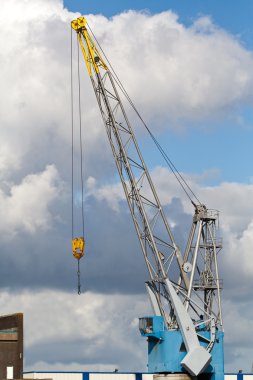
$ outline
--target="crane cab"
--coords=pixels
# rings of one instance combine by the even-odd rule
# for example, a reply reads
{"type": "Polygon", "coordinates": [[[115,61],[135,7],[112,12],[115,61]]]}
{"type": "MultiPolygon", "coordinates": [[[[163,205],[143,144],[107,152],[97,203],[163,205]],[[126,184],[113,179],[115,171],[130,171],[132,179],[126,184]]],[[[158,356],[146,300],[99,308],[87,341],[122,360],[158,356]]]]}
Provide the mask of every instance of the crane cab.
{"type": "Polygon", "coordinates": [[[152,316],[150,317],[145,317],[139,318],[139,329],[142,336],[152,337],[152,338],[160,340],[165,329],[164,317],[160,316],[152,316]]]}

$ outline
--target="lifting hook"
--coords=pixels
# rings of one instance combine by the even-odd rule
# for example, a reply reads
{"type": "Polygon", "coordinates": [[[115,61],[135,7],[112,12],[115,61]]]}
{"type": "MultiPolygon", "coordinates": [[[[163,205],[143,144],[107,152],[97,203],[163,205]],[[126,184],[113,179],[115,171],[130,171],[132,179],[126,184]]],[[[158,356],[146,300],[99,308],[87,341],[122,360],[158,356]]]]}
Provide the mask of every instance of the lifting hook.
{"type": "Polygon", "coordinates": [[[83,237],[78,237],[80,238],[73,238],[72,241],[72,249],[73,255],[78,261],[78,268],[77,272],[78,282],[77,289],[78,287],[78,292],[79,296],[81,293],[81,289],[80,274],[80,260],[84,255],[84,253],[85,241],[83,237]]]}

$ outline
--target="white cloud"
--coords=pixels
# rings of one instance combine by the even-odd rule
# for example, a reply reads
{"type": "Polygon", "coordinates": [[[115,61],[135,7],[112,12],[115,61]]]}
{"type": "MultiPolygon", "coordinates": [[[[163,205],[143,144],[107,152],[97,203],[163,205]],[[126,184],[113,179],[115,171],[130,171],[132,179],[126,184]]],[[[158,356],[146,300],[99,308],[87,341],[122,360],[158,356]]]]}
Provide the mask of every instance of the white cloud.
{"type": "Polygon", "coordinates": [[[114,372],[118,365],[118,363],[113,364],[103,363],[94,363],[90,364],[73,362],[71,363],[58,362],[54,363],[49,363],[41,360],[30,365],[25,365],[25,372],[42,371],[44,372],[40,374],[38,372],[35,377],[38,379],[41,377],[45,378],[47,372],[70,372],[74,371],[83,372],[85,371],[90,372],[114,372]]]}
{"type": "MultiPolygon", "coordinates": [[[[217,114],[223,109],[248,100],[252,95],[252,81],[253,75],[251,54],[232,36],[215,26],[209,18],[198,19],[192,26],[187,28],[179,22],[177,15],[169,11],[154,15],[129,11],[109,19],[99,15],[89,15],[88,20],[109,56],[114,63],[121,78],[148,118],[156,121],[154,128],[168,117],[173,119],[203,117],[217,114]]],[[[1,177],[15,182],[13,177],[22,171],[22,175],[26,176],[37,171],[37,167],[42,167],[54,163],[61,176],[67,176],[68,172],[65,168],[67,154],[71,155],[70,148],[71,137],[70,124],[70,85],[69,81],[70,67],[70,21],[78,16],[63,8],[62,0],[3,0],[0,4],[1,24],[0,56],[1,68],[0,78],[2,91],[0,95],[1,108],[0,113],[0,161],[1,177]]],[[[105,132],[101,122],[99,112],[84,64],[82,69],[82,86],[86,91],[82,96],[84,126],[89,126],[88,133],[85,133],[85,157],[90,175],[96,165],[96,160],[105,167],[99,171],[106,173],[110,165],[110,152],[105,137],[105,132]],[[88,160],[92,157],[92,163],[88,160]]],[[[121,195],[116,190],[115,194],[114,208],[121,195]]],[[[106,186],[100,196],[108,198],[106,186]]]]}
{"type": "MultiPolygon", "coordinates": [[[[58,214],[51,210],[56,203],[64,199],[62,178],[70,177],[71,142],[70,119],[70,21],[78,16],[63,8],[62,0],[0,0],[0,78],[1,84],[0,103],[0,176],[2,180],[0,194],[0,230],[3,235],[13,234],[13,244],[19,245],[14,236],[18,232],[27,232],[36,237],[33,242],[46,238],[39,233],[52,227],[58,214]]],[[[219,28],[207,17],[200,18],[189,27],[185,27],[174,13],[169,11],[154,15],[132,12],[121,14],[109,19],[99,15],[88,15],[89,22],[131,96],[147,121],[154,121],[154,129],[165,125],[164,120],[173,120],[172,127],[194,119],[203,120],[220,115],[227,109],[234,110],[239,120],[237,107],[252,100],[253,76],[252,54],[232,35],[219,28]]],[[[75,340],[82,356],[89,360],[91,354],[97,355],[88,368],[101,369],[112,369],[124,360],[126,369],[132,359],[136,366],[147,361],[143,353],[146,348],[136,350],[136,316],[141,316],[147,305],[140,296],[104,295],[88,293],[81,298],[62,292],[36,290],[35,294],[29,293],[12,294],[1,291],[0,305],[3,314],[19,310],[25,311],[27,358],[32,369],[35,362],[50,369],[60,363],[71,368],[80,365],[80,360],[69,356],[68,348],[75,340]],[[108,338],[114,350],[108,357],[108,338]],[[58,350],[49,349],[53,344],[58,345],[58,350]],[[44,344],[45,352],[38,351],[44,344]],[[102,351],[104,358],[98,357],[102,351]]],[[[251,261],[252,243],[253,186],[236,183],[223,183],[215,187],[202,187],[199,180],[186,175],[193,189],[211,207],[220,209],[222,213],[222,226],[225,239],[226,274],[235,274],[239,265],[242,279],[249,281],[253,272],[251,261]]],[[[82,74],[82,87],[88,92],[82,93],[83,119],[86,128],[85,143],[88,172],[97,174],[87,182],[89,193],[96,201],[105,201],[114,211],[118,211],[124,196],[119,183],[112,186],[100,182],[97,166],[103,179],[110,170],[109,151],[99,112],[84,64],[82,74]],[[95,168],[95,159],[99,162],[95,168]]],[[[153,173],[163,205],[168,204],[175,195],[181,198],[181,194],[165,168],[157,168],[153,173]]],[[[57,272],[58,255],[50,268],[47,261],[52,252],[46,251],[43,264],[57,285],[58,277],[66,275],[64,271],[57,272]]],[[[67,238],[65,232],[57,231],[57,237],[54,241],[54,249],[63,250],[65,254],[69,247],[64,246],[67,238]]],[[[116,222],[112,241],[105,235],[103,243],[109,250],[117,237],[116,222]]],[[[20,266],[31,262],[30,256],[26,256],[26,245],[20,259],[20,266]]],[[[238,306],[233,304],[235,319],[228,319],[229,326],[239,319],[238,306]]],[[[194,210],[183,200],[184,211],[189,215],[194,210]]],[[[248,295],[250,288],[245,281],[240,292],[248,295]]],[[[97,232],[95,223],[90,227],[97,232]]],[[[242,321],[246,326],[248,316],[242,321]]],[[[173,223],[178,224],[173,215],[173,223]]],[[[245,333],[242,339],[248,339],[245,333]]],[[[45,273],[45,284],[48,278],[45,273]]]]}
{"type": "MultiPolygon", "coordinates": [[[[252,363],[252,356],[249,348],[253,341],[248,336],[252,322],[252,305],[253,267],[252,262],[253,240],[253,205],[250,201],[253,197],[253,188],[252,184],[233,183],[225,182],[215,186],[205,186],[201,184],[202,175],[195,176],[195,180],[183,174],[194,191],[209,208],[215,208],[221,210],[220,223],[221,235],[223,239],[223,249],[219,257],[220,261],[220,275],[224,280],[224,288],[223,301],[224,311],[226,371],[237,371],[241,369],[250,372],[252,363]]],[[[175,196],[179,196],[182,201],[185,213],[193,215],[193,208],[179,190],[170,172],[164,168],[156,168],[151,174],[153,178],[159,195],[163,205],[168,205],[175,196]]],[[[115,211],[121,209],[120,204],[124,199],[123,192],[117,199],[114,195],[120,183],[116,184],[109,186],[96,187],[92,195],[99,200],[103,193],[103,200],[115,211]]],[[[169,219],[169,224],[174,227],[174,213],[169,219]]],[[[180,220],[176,219],[176,223],[180,227],[180,220]]]]}
{"type": "MultiPolygon", "coordinates": [[[[147,297],[128,295],[104,295],[88,292],[80,296],[60,291],[37,291],[35,292],[23,292],[15,295],[7,292],[1,292],[0,301],[1,314],[9,314],[21,310],[24,314],[25,342],[26,370],[39,370],[44,369],[49,370],[57,367],[58,362],[60,369],[65,368],[69,370],[73,369],[92,370],[111,370],[119,368],[119,364],[125,365],[123,357],[120,362],[117,352],[124,352],[127,358],[134,357],[133,367],[145,369],[146,361],[145,353],[146,349],[146,341],[140,336],[137,325],[132,323],[136,317],[150,312],[147,297]],[[67,357],[64,356],[64,348],[53,354],[54,344],[66,347],[67,357]],[[68,348],[74,343],[77,349],[74,353],[68,348]],[[45,347],[45,357],[41,357],[40,347],[45,347]],[[28,356],[34,353],[32,363],[28,356]],[[102,361],[102,356],[107,357],[107,362],[102,361]],[[54,361],[50,360],[52,355],[54,356],[54,361]]],[[[120,367],[121,370],[127,370],[127,367],[120,367]]]]}
{"type": "MultiPolygon", "coordinates": [[[[147,342],[139,334],[136,318],[145,315],[149,315],[150,311],[147,296],[111,295],[104,295],[88,292],[80,296],[60,291],[47,291],[23,292],[18,294],[2,291],[0,298],[1,314],[9,314],[19,311],[24,313],[25,343],[25,371],[112,371],[116,368],[122,371],[144,371],[147,359],[147,342]],[[121,353],[123,348],[125,357],[119,358],[117,352],[121,353]],[[75,351],[70,349],[75,341],[75,351]]],[[[252,340],[249,336],[248,331],[252,324],[250,301],[242,302],[239,309],[237,303],[224,300],[226,360],[227,359],[226,371],[234,371],[242,368],[246,371],[250,371],[252,358],[250,352],[250,347],[252,340]]]]}
{"type": "MultiPolygon", "coordinates": [[[[101,15],[89,15],[88,20],[130,94],[147,119],[155,121],[154,128],[165,124],[164,119],[172,120],[200,118],[215,116],[228,107],[234,107],[252,98],[253,65],[251,53],[245,49],[235,37],[218,28],[207,17],[199,19],[188,28],[179,22],[177,15],[169,11],[154,15],[130,11],[116,16],[109,20],[101,15]]],[[[14,170],[21,166],[32,147],[38,147],[38,142],[51,138],[51,143],[69,145],[71,140],[70,121],[70,21],[79,15],[66,11],[61,0],[2,0],[0,4],[1,24],[0,56],[1,70],[0,77],[2,91],[0,95],[1,108],[0,115],[0,152],[7,149],[16,153],[16,159],[7,154],[3,164],[14,170]]],[[[85,135],[88,155],[98,151],[104,156],[104,150],[98,142],[103,134],[99,112],[84,64],[81,68],[82,86],[86,92],[82,94],[83,116],[84,125],[89,125],[89,133],[85,135]]]]}
{"type": "Polygon", "coordinates": [[[208,16],[201,18],[188,28],[181,24],[175,14],[169,11],[154,15],[142,14],[131,11],[114,17],[109,21],[105,17],[89,16],[89,22],[115,66],[132,97],[145,113],[145,118],[149,117],[153,120],[176,119],[186,118],[190,119],[212,117],[230,107],[236,106],[241,102],[252,100],[252,83],[253,79],[252,56],[240,43],[236,38],[214,25],[208,16]]]}
{"type": "Polygon", "coordinates": [[[240,295],[245,297],[251,295],[251,291],[253,283],[253,264],[252,260],[253,242],[253,216],[249,224],[238,237],[236,233],[226,232],[225,236],[226,248],[226,260],[227,266],[231,271],[231,275],[233,273],[238,275],[238,280],[234,283],[235,291],[235,295],[240,295]]]}
{"type": "Polygon", "coordinates": [[[0,211],[4,218],[1,218],[0,226],[0,230],[8,235],[10,234],[15,234],[17,231],[22,230],[30,233],[34,233],[40,229],[45,230],[51,227],[53,220],[53,216],[49,209],[50,205],[58,199],[63,196],[63,188],[57,170],[52,164],[51,166],[47,166],[43,172],[29,175],[24,178],[20,184],[10,184],[9,187],[8,192],[0,191],[0,211]]]}
{"type": "Polygon", "coordinates": [[[253,363],[252,358],[252,351],[251,349],[253,342],[252,338],[249,332],[252,327],[252,303],[250,298],[239,303],[237,303],[225,300],[223,303],[225,318],[225,358],[227,362],[226,371],[237,371],[241,369],[245,372],[251,372],[253,363]]]}
{"type": "Polygon", "coordinates": [[[17,156],[17,152],[12,150],[14,149],[7,143],[3,142],[1,145],[0,150],[0,175],[2,180],[5,180],[8,175],[9,170],[10,171],[15,170],[20,168],[20,164],[19,160],[17,156]]]}
{"type": "MultiPolygon", "coordinates": [[[[219,222],[224,244],[224,251],[225,261],[228,269],[234,272],[240,265],[240,274],[250,279],[253,274],[253,267],[251,257],[251,253],[253,250],[253,203],[248,201],[253,198],[253,184],[248,184],[223,182],[216,186],[207,186],[201,185],[202,176],[192,176],[182,173],[184,177],[197,196],[209,209],[215,209],[220,211],[220,218],[219,222]]],[[[179,186],[171,173],[165,168],[158,167],[151,172],[160,200],[164,206],[169,204],[175,196],[180,198],[184,208],[184,212],[193,216],[193,207],[179,186]]],[[[119,182],[112,185],[104,185],[95,187],[92,194],[97,200],[103,199],[112,209],[118,211],[120,206],[120,202],[124,201],[125,197],[123,192],[120,188],[121,184],[119,182]]],[[[171,227],[177,225],[173,217],[168,216],[171,227]]],[[[126,209],[128,204],[125,204],[126,209]]]]}
{"type": "Polygon", "coordinates": [[[111,208],[115,211],[119,211],[119,203],[120,201],[125,200],[125,198],[121,183],[114,184],[113,186],[111,185],[103,185],[99,187],[95,178],[90,176],[87,180],[87,187],[88,191],[86,197],[93,196],[99,201],[106,201],[111,208]]]}

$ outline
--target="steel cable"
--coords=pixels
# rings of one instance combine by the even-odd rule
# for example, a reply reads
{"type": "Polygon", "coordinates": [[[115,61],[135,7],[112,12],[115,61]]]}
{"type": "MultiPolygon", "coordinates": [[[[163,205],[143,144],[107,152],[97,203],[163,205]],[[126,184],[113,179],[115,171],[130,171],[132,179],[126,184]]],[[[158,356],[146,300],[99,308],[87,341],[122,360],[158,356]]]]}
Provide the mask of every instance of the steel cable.
{"type": "MultiPolygon", "coordinates": [[[[71,90],[71,161],[71,195],[72,233],[72,242],[74,238],[75,223],[74,200],[75,195],[74,194],[74,134],[74,102],[73,79],[73,42],[72,27],[71,30],[71,90]]],[[[79,127],[79,138],[80,160],[80,171],[81,193],[81,211],[82,233],[83,238],[84,236],[84,186],[83,163],[83,148],[82,125],[82,121],[81,98],[80,73],[80,59],[78,39],[77,40],[77,44],[78,58],[77,62],[78,82],[78,105],[79,127]]],[[[81,293],[80,265],[80,258],[78,258],[77,269],[77,291],[80,296],[81,293]]]]}
{"type": "Polygon", "coordinates": [[[84,236],[84,185],[83,164],[83,152],[82,131],[82,122],[81,101],[81,96],[80,75],[80,56],[78,38],[77,39],[78,60],[78,95],[79,115],[79,136],[80,156],[80,168],[81,188],[81,194],[82,210],[81,215],[82,213],[82,232],[83,232],[82,236],[84,236]]]}
{"type": "Polygon", "coordinates": [[[71,209],[72,219],[72,240],[74,237],[74,120],[73,99],[73,56],[72,27],[71,30],[71,205],[72,211],[71,209]]]}
{"type": "Polygon", "coordinates": [[[140,114],[123,85],[111,64],[104,51],[97,39],[87,21],[87,25],[94,39],[98,45],[108,64],[112,71],[112,75],[115,81],[122,92],[133,109],[137,115],[143,125],[149,134],[168,166],[182,188],[184,192],[193,205],[194,203],[190,195],[191,194],[200,205],[201,203],[198,198],[186,181],[182,175],[178,170],[166,153],[147,125],[140,114]]]}

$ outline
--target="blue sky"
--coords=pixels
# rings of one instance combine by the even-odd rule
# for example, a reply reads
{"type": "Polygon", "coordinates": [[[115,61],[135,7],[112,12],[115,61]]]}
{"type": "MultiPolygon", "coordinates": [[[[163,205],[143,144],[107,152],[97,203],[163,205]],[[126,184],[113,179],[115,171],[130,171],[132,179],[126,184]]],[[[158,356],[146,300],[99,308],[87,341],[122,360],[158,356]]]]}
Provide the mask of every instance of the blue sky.
{"type": "MultiPolygon", "coordinates": [[[[84,293],[79,297],[76,293],[76,264],[71,251],[71,135],[70,88],[70,25],[73,15],[69,10],[89,15],[94,31],[141,114],[179,170],[190,180],[192,189],[207,206],[221,211],[220,225],[224,246],[220,259],[221,276],[224,280],[223,302],[226,319],[226,371],[251,370],[253,338],[248,332],[253,329],[252,313],[253,261],[253,173],[252,168],[253,114],[252,110],[253,88],[253,62],[252,1],[207,0],[163,1],[103,1],[67,0],[63,9],[63,0],[0,0],[0,83],[0,213],[1,288],[0,307],[2,314],[25,311],[25,336],[26,370],[119,370],[143,370],[146,362],[146,345],[139,335],[137,317],[150,313],[144,285],[147,275],[134,230],[86,68],[82,72],[82,107],[85,132],[85,220],[86,254],[81,264],[82,281],[84,293]],[[150,11],[145,13],[120,14],[129,9],[150,11]],[[18,25],[18,31],[11,25],[18,25]]],[[[146,135],[138,130],[137,137],[177,240],[183,251],[192,217],[192,206],[180,193],[169,172],[161,166],[165,165],[146,135]]]]}
{"type": "MultiPolygon", "coordinates": [[[[253,114],[251,104],[239,105],[237,111],[237,121],[228,113],[227,117],[216,120],[209,120],[193,123],[190,129],[182,133],[171,132],[160,136],[156,134],[157,138],[163,140],[163,146],[168,154],[179,170],[186,172],[202,172],[208,170],[217,170],[217,177],[212,179],[210,184],[215,184],[222,181],[238,181],[247,183],[252,181],[252,172],[251,163],[252,159],[253,123],[253,114]],[[210,124],[207,131],[206,124],[210,124]]],[[[253,2],[246,0],[240,1],[198,0],[146,1],[112,1],[106,2],[98,0],[92,1],[64,0],[64,4],[68,9],[85,14],[101,14],[110,17],[127,10],[132,9],[140,11],[145,10],[152,14],[168,10],[175,12],[179,17],[179,22],[188,27],[200,16],[209,16],[217,26],[234,36],[247,49],[251,50],[253,46],[253,28],[252,24],[253,2]]],[[[152,148],[147,138],[142,148],[144,155],[150,167],[162,163],[154,150],[151,156],[152,148]]],[[[114,57],[110,57],[112,62],[114,57]]],[[[185,123],[189,126],[189,121],[185,123]]]]}
{"type": "Polygon", "coordinates": [[[158,1],[154,0],[141,0],[135,1],[129,0],[119,1],[115,0],[111,1],[96,0],[92,1],[72,0],[64,0],[65,6],[70,10],[79,12],[85,14],[91,13],[96,14],[102,14],[109,17],[129,9],[140,10],[146,10],[151,13],[155,13],[170,9],[177,13],[181,22],[188,26],[198,15],[210,15],[213,19],[215,23],[234,34],[239,35],[248,46],[253,46],[253,42],[252,38],[253,32],[252,20],[253,8],[253,3],[249,0],[243,0],[239,1],[233,0],[229,1],[211,0],[172,0],[168,1],[162,0],[158,1]]]}

